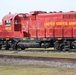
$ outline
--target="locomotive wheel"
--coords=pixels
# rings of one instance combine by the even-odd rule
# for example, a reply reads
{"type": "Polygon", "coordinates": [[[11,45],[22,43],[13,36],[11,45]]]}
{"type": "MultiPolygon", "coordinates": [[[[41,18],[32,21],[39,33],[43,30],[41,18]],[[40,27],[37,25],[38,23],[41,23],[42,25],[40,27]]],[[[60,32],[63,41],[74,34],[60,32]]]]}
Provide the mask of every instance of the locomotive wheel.
{"type": "Polygon", "coordinates": [[[20,45],[20,46],[17,44],[13,46],[13,49],[15,50],[22,49],[20,50],[25,50],[25,49],[24,45],[20,45]]]}
{"type": "Polygon", "coordinates": [[[9,47],[6,47],[5,50],[9,50],[9,47]]]}
{"type": "Polygon", "coordinates": [[[1,50],[1,46],[0,44],[0,48],[1,50]]]}
{"type": "Polygon", "coordinates": [[[25,47],[22,47],[21,50],[25,50],[25,47]]]}
{"type": "Polygon", "coordinates": [[[20,50],[25,50],[25,46],[23,45],[22,44],[20,48],[22,49],[20,50]]]}
{"type": "Polygon", "coordinates": [[[10,46],[8,43],[5,48],[5,50],[9,50],[10,46]]]}

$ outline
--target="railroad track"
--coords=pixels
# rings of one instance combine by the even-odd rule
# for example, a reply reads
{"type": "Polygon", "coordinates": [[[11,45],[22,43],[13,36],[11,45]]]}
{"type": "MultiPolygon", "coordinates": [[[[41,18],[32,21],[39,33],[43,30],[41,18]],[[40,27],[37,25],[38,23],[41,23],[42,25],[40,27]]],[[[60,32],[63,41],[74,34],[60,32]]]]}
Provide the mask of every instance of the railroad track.
{"type": "Polygon", "coordinates": [[[1,51],[18,51],[31,52],[56,52],[60,53],[61,52],[65,52],[63,53],[67,52],[70,53],[68,52],[72,52],[76,53],[76,49],[73,49],[68,51],[64,51],[51,49],[46,49],[48,48],[44,49],[39,48],[41,49],[35,49],[29,48],[31,49],[20,50],[22,49],[14,50],[10,49],[10,50],[1,49],[1,51]]]}
{"type": "Polygon", "coordinates": [[[60,51],[62,50],[54,50],[54,48],[45,48],[47,49],[43,48],[39,48],[41,49],[26,49],[23,51],[30,52],[76,52],[76,49],[72,49],[68,50],[64,51],[66,50],[60,51]]]}
{"type": "Polygon", "coordinates": [[[76,52],[76,50],[65,51],[55,50],[49,50],[45,49],[47,50],[23,50],[26,52],[60,52],[58,53],[63,52],[76,52]]]}

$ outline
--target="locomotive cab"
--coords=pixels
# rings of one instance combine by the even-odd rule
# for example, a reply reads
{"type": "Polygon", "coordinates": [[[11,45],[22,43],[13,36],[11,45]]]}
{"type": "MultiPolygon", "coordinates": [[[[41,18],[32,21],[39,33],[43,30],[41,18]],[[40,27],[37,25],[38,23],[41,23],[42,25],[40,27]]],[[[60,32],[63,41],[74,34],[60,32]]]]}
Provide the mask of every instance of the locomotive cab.
{"type": "Polygon", "coordinates": [[[2,21],[3,23],[3,29],[4,27],[3,32],[6,34],[9,34],[7,36],[5,35],[6,39],[8,36],[9,38],[16,37],[14,38],[19,38],[19,34],[21,38],[22,36],[21,30],[22,32],[21,28],[22,28],[20,16],[19,18],[18,14],[9,14],[5,16],[4,16],[2,21]],[[7,33],[7,32],[8,32],[9,33],[7,33]],[[10,34],[10,32],[11,32],[11,33],[10,34]]]}
{"type": "Polygon", "coordinates": [[[18,41],[18,39],[23,37],[22,33],[21,30],[22,32],[21,28],[22,28],[20,16],[19,18],[18,14],[7,14],[9,15],[5,15],[2,20],[2,30],[0,32],[0,48],[3,48],[8,49],[12,47],[14,48],[16,45],[16,41],[18,41]]]}

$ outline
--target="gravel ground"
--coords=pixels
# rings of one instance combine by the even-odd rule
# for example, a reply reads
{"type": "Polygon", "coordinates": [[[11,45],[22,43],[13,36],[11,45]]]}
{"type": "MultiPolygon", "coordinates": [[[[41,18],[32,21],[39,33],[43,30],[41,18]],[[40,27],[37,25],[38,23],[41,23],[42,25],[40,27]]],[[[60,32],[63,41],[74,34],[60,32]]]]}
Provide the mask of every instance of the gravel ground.
{"type": "Polygon", "coordinates": [[[38,65],[48,67],[63,67],[72,68],[76,68],[76,63],[64,63],[51,61],[45,61],[39,60],[35,60],[31,59],[33,60],[29,59],[21,59],[7,58],[0,58],[0,64],[6,64],[19,65],[38,65]]]}

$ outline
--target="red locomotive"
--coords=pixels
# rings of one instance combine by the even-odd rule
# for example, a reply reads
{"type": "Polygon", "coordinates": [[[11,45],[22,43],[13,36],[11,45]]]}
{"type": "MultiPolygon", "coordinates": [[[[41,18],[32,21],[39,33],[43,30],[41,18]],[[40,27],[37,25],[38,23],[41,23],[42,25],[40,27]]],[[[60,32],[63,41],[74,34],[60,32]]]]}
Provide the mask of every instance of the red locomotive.
{"type": "Polygon", "coordinates": [[[29,13],[12,14],[10,12],[9,14],[4,16],[2,20],[2,24],[0,26],[0,48],[5,47],[5,49],[7,49],[11,48],[16,49],[21,48],[23,50],[26,48],[42,48],[53,47],[58,50],[73,49],[75,49],[76,47],[76,13],[75,11],[65,12],[59,11],[61,12],[50,12],[48,13],[44,11],[33,11],[29,13]]]}

